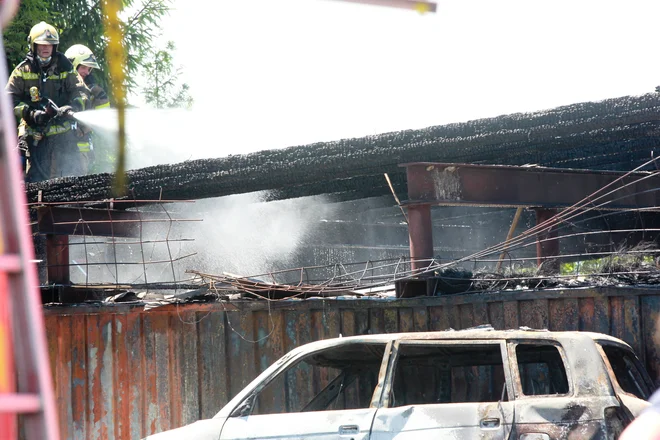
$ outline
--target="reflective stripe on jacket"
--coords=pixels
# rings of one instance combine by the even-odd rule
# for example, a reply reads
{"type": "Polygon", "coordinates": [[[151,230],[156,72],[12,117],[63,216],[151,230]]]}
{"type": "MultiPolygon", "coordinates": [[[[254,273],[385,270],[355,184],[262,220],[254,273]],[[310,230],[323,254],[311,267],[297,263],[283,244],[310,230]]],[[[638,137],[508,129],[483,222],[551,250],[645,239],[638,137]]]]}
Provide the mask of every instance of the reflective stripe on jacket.
{"type": "Polygon", "coordinates": [[[109,108],[110,104],[109,99],[107,94],[103,88],[96,84],[88,85],[91,93],[91,102],[92,100],[91,108],[96,109],[109,108]]]}

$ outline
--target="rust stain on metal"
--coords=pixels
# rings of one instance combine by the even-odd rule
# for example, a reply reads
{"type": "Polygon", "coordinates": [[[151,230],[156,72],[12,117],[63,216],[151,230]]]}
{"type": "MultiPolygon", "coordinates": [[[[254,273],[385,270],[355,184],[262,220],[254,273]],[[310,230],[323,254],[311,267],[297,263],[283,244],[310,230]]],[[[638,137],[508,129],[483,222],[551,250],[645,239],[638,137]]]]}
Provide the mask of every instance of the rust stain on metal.
{"type": "Polygon", "coordinates": [[[461,182],[460,175],[458,172],[458,168],[454,166],[448,166],[443,168],[433,167],[426,168],[430,172],[434,188],[436,200],[455,201],[461,201],[461,182]]]}

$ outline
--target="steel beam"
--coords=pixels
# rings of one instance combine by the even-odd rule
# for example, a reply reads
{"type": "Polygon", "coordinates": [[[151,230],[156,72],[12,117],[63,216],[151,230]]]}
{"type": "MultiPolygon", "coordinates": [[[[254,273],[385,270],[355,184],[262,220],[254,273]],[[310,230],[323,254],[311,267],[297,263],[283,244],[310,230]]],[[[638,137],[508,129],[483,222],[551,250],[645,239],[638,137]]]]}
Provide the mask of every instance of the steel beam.
{"type": "Polygon", "coordinates": [[[48,284],[70,285],[69,246],[69,237],[66,235],[61,235],[47,234],[46,239],[47,269],[47,277],[48,284]]]}
{"type": "Polygon", "coordinates": [[[445,205],[472,205],[477,206],[562,208],[571,206],[609,184],[613,184],[606,192],[617,189],[613,193],[593,202],[599,209],[614,210],[660,206],[660,175],[649,172],[640,172],[632,173],[615,183],[614,182],[626,173],[567,169],[463,164],[429,163],[410,163],[401,166],[406,168],[407,174],[409,200],[402,204],[409,206],[420,204],[445,205]]]}
{"type": "MultiPolygon", "coordinates": [[[[558,232],[557,227],[553,227],[537,234],[537,265],[543,268],[543,272],[547,274],[559,274],[560,270],[560,262],[558,258],[560,254],[558,232]]],[[[536,215],[536,221],[537,225],[541,224],[555,215],[559,212],[555,209],[544,209],[535,209],[536,215]]]]}
{"type": "Polygon", "coordinates": [[[422,204],[409,207],[408,212],[409,231],[411,266],[412,270],[422,270],[428,267],[433,256],[433,246],[432,227],[430,205],[426,204],[422,204]]]}
{"type": "Polygon", "coordinates": [[[145,214],[132,211],[101,209],[44,206],[37,208],[37,231],[42,234],[86,236],[125,237],[139,237],[140,223],[147,218],[145,214]]]}

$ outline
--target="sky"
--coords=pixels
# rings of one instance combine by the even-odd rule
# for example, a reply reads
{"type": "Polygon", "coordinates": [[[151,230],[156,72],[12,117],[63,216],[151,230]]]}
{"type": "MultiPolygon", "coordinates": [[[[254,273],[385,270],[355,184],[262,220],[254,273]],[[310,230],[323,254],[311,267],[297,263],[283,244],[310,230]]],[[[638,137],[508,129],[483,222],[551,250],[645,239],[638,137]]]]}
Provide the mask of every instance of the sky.
{"type": "Polygon", "coordinates": [[[191,86],[198,129],[189,134],[202,141],[196,152],[186,151],[187,158],[213,157],[469,120],[511,113],[541,110],[567,104],[652,92],[660,82],[658,49],[660,6],[659,1],[525,0],[439,0],[437,14],[421,14],[411,11],[325,0],[174,0],[174,10],[163,22],[163,41],[173,40],[177,46],[176,63],[183,66],[183,78],[191,86]]]}

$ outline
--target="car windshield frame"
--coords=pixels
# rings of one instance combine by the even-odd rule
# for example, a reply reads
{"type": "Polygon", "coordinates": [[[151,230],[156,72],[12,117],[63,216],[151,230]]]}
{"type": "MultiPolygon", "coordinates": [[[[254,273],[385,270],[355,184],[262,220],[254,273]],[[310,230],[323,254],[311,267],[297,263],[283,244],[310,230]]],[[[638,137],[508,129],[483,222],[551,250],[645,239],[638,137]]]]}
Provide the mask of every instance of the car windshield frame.
{"type": "Polygon", "coordinates": [[[610,346],[622,350],[631,356],[635,365],[637,372],[641,374],[644,386],[647,394],[643,400],[647,400],[656,388],[646,369],[639,358],[631,347],[614,341],[601,339],[596,339],[595,342],[598,350],[601,354],[603,361],[607,368],[608,374],[616,392],[639,399],[640,397],[624,390],[620,384],[612,365],[608,355],[605,351],[604,346],[610,346]]]}

